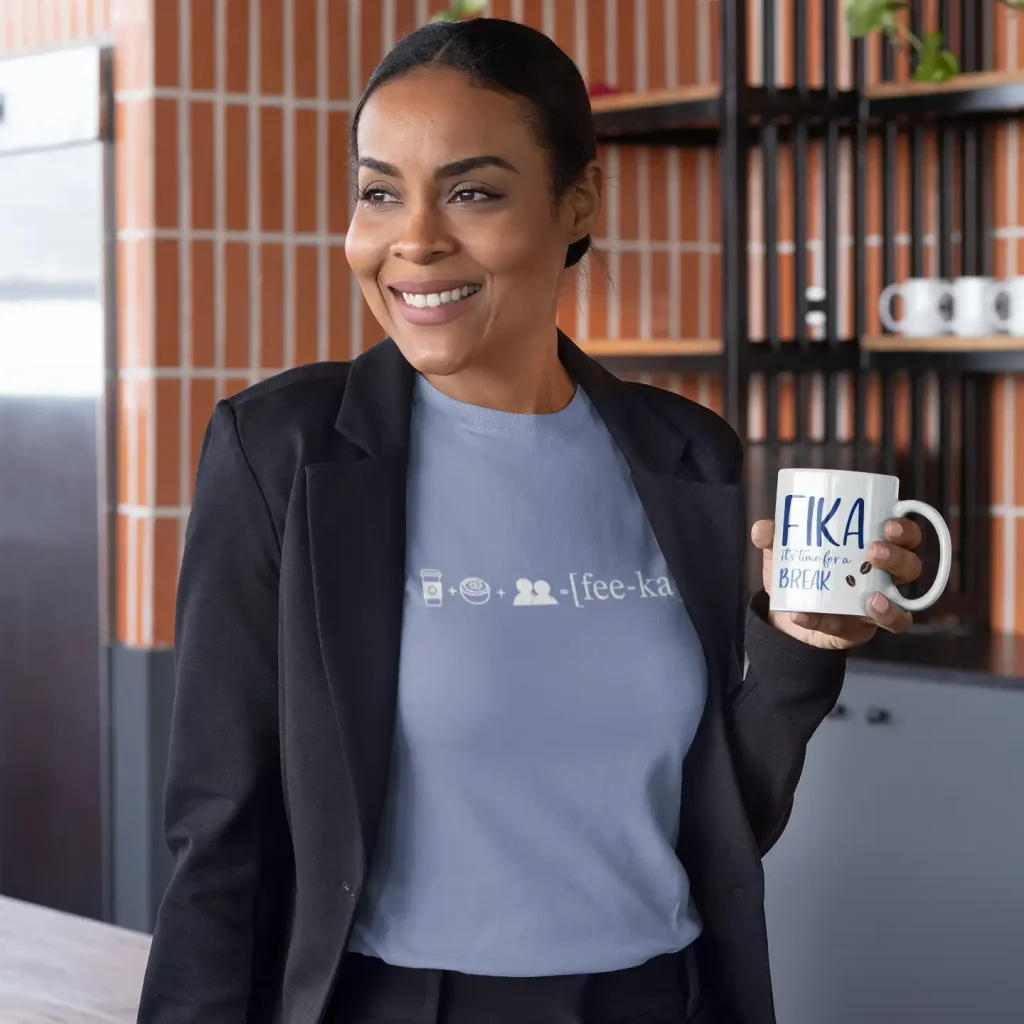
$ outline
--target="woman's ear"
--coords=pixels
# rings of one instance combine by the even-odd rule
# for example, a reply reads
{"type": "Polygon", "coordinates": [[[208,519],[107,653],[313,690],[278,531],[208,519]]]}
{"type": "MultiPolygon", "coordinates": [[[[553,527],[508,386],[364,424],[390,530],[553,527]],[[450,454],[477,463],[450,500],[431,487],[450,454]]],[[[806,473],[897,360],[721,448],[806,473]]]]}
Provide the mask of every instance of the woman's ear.
{"type": "Polygon", "coordinates": [[[573,213],[572,236],[571,241],[577,241],[592,233],[599,217],[602,205],[603,181],[603,172],[598,161],[592,161],[586,168],[578,183],[574,185],[571,194],[571,206],[573,213]]]}

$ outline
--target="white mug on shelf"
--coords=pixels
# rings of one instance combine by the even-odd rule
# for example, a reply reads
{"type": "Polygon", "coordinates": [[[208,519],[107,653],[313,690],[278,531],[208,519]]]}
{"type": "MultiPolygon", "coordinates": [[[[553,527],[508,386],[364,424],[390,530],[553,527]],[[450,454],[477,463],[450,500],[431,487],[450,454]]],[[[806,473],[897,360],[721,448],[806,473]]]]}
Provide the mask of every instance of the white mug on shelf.
{"type": "Polygon", "coordinates": [[[954,279],[949,286],[949,293],[952,299],[951,317],[948,326],[953,334],[966,337],[987,335],[992,331],[991,319],[989,315],[988,296],[993,283],[991,278],[979,276],[962,276],[954,279]]]}
{"type": "Polygon", "coordinates": [[[1002,281],[994,282],[987,291],[987,311],[989,321],[993,329],[1005,331],[1014,336],[1024,336],[1024,276],[1015,276],[1002,281]],[[1004,317],[1000,308],[1000,299],[1005,297],[1007,313],[1004,317]]]}
{"type": "Polygon", "coordinates": [[[899,481],[898,477],[860,472],[817,469],[783,469],[778,472],[770,610],[866,616],[868,599],[876,590],[907,611],[921,611],[937,602],[948,582],[952,559],[952,545],[948,527],[938,510],[918,500],[898,501],[899,481]],[[914,600],[901,596],[888,573],[874,567],[868,560],[871,543],[884,540],[885,521],[912,513],[926,517],[938,534],[940,554],[936,578],[928,592],[914,600]]]}
{"type": "Polygon", "coordinates": [[[947,281],[929,278],[910,278],[903,282],[889,284],[880,294],[878,308],[880,320],[888,330],[911,337],[932,337],[946,332],[947,324],[943,315],[942,302],[944,297],[952,293],[947,281]],[[897,321],[892,314],[892,302],[897,297],[901,297],[903,305],[903,317],[897,321]]]}

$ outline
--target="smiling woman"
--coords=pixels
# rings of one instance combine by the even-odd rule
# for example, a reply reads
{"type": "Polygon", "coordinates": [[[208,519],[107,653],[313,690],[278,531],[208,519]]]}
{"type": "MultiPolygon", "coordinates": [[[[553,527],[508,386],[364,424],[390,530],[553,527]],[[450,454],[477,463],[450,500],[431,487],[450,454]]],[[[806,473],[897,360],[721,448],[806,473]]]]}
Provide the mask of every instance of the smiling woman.
{"type": "Polygon", "coordinates": [[[564,373],[557,373],[557,356],[551,344],[563,269],[578,262],[590,246],[590,231],[600,209],[601,182],[588,94],[574,63],[547,36],[514,23],[481,19],[454,25],[441,23],[419,30],[394,49],[376,69],[354,113],[350,142],[357,204],[345,248],[371,310],[411,364],[444,392],[461,398],[482,386],[508,411],[549,412],[568,403],[573,389],[564,373]],[[537,395],[538,380],[554,380],[560,386],[537,395]]]}
{"type": "MultiPolygon", "coordinates": [[[[157,919],[139,1024],[320,1021],[324,1024],[541,1024],[774,1024],[760,860],[785,827],[809,738],[839,697],[847,647],[900,622],[898,609],[874,620],[798,622],[786,612],[771,617],[763,590],[744,608],[745,519],[740,439],[721,418],[680,396],[615,379],[556,330],[556,302],[566,271],[587,253],[603,187],[587,91],[574,63],[543,34],[509,21],[483,19],[426,26],[401,41],[375,71],[354,113],[351,144],[356,202],[345,251],[386,339],[352,362],[291,369],[219,404],[205,438],[180,577],[176,637],[177,690],[166,801],[167,836],[177,864],[157,919]]],[[[874,564],[911,579],[919,570],[909,523],[874,564]]],[[[772,523],[754,529],[755,544],[770,553],[772,523]]]]}

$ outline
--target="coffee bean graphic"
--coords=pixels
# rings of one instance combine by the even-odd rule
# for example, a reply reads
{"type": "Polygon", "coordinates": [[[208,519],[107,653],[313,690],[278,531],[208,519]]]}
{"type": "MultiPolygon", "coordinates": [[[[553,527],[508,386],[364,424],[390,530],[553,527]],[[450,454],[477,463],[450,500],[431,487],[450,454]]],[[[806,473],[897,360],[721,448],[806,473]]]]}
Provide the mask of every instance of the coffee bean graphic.
{"type": "Polygon", "coordinates": [[[860,566],[859,572],[862,574],[866,574],[870,572],[873,567],[870,562],[866,561],[860,566]]]}
{"type": "Polygon", "coordinates": [[[856,586],[856,581],[854,575],[847,575],[845,578],[845,582],[852,587],[856,586]]]}

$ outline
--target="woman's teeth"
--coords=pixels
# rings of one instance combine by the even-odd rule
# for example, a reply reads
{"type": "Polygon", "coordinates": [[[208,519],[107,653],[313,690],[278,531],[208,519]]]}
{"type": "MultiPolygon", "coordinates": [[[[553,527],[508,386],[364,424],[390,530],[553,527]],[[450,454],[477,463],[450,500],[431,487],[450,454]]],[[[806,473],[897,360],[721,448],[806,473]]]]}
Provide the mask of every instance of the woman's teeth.
{"type": "Polygon", "coordinates": [[[480,291],[482,286],[478,285],[468,285],[458,289],[448,290],[437,293],[401,293],[404,301],[408,305],[421,308],[438,306],[457,302],[480,291]]]}

